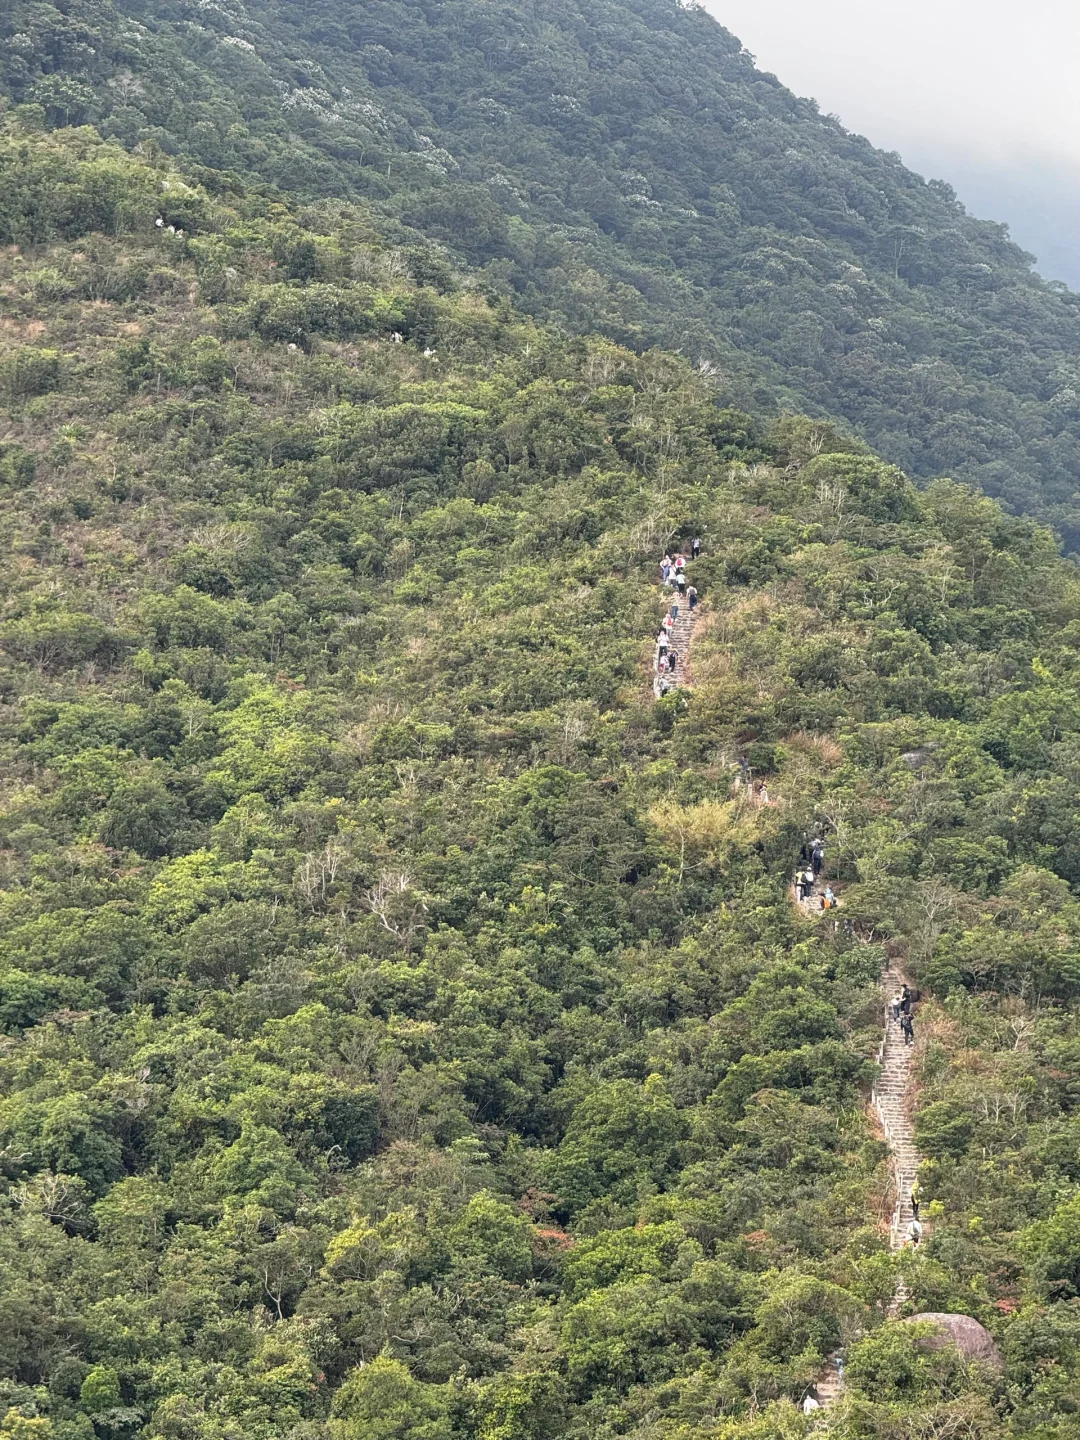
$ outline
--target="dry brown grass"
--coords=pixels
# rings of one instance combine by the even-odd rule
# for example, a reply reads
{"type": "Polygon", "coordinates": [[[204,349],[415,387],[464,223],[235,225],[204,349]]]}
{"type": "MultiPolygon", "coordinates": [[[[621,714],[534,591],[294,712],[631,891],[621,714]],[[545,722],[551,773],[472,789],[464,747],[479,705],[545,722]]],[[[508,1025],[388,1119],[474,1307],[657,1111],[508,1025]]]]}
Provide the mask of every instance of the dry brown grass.
{"type": "Polygon", "coordinates": [[[789,735],[784,743],[795,754],[806,756],[822,768],[831,769],[840,764],[844,757],[843,748],[831,737],[800,730],[789,735]]]}
{"type": "Polygon", "coordinates": [[[45,322],[39,319],[20,320],[9,317],[0,319],[0,333],[6,338],[12,338],[24,343],[37,340],[44,334],[47,328],[45,322]]]}
{"type": "Polygon", "coordinates": [[[750,806],[744,796],[725,800],[709,799],[685,806],[673,800],[659,801],[648,810],[648,817],[673,852],[678,854],[689,864],[723,865],[735,855],[755,845],[776,820],[774,807],[750,806]]]}
{"type": "Polygon", "coordinates": [[[975,1076],[986,1076],[994,1074],[997,1068],[992,1055],[985,1051],[974,1048],[961,1048],[953,1050],[950,1054],[950,1068],[955,1071],[975,1076]]]}
{"type": "Polygon", "coordinates": [[[768,624],[771,617],[783,607],[768,592],[756,592],[748,596],[734,601],[715,613],[715,639],[727,643],[751,629],[760,628],[768,624]]]}
{"type": "Polygon", "coordinates": [[[936,1041],[953,1053],[959,1051],[961,1031],[958,1023],[939,1008],[923,1005],[920,1009],[920,1038],[928,1042],[932,1040],[936,1041]]]}
{"type": "Polygon", "coordinates": [[[735,668],[734,658],[725,650],[712,649],[703,654],[697,647],[696,636],[692,656],[696,686],[699,691],[710,682],[717,683],[734,674],[735,668]]]}

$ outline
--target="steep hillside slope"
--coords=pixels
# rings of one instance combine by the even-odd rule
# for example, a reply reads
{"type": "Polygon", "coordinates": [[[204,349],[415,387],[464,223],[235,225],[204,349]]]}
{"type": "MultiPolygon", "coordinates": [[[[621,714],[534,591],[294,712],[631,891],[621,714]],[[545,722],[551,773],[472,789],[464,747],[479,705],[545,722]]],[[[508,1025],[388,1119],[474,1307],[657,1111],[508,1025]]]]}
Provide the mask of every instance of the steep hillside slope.
{"type": "Polygon", "coordinates": [[[273,0],[124,0],[13,0],[0,19],[0,66],[12,99],[40,106],[51,125],[91,119],[130,146],[156,144],[209,165],[257,174],[299,195],[363,195],[464,257],[536,314],[637,347],[660,343],[722,369],[732,398],[757,410],[785,403],[844,418],[916,478],[952,474],[1064,528],[1072,546],[1080,535],[1080,301],[1036,277],[1001,227],[966,217],[946,185],[927,184],[756,69],[736,41],[701,10],[661,0],[545,0],[534,6],[484,0],[332,0],[295,5],[273,0]]]}
{"type": "Polygon", "coordinates": [[[919,493],[899,472],[799,417],[760,431],[679,358],[557,336],[443,273],[432,288],[364,210],[334,205],[301,212],[219,182],[214,196],[80,132],[45,138],[10,130],[0,141],[5,203],[36,238],[0,254],[0,759],[0,1166],[0,1430],[21,1440],[529,1440],[620,1435],[695,1440],[801,1434],[798,1401],[840,1345],[849,1359],[839,1423],[863,1435],[1066,1436],[1080,1395],[1076,1147],[1080,764],[1080,586],[1047,534],[948,481],[919,493]],[[920,1007],[926,1200],[937,1207],[929,1255],[889,1255],[884,1151],[863,1111],[878,1035],[882,939],[942,1001],[920,1007]],[[654,562],[673,538],[702,535],[693,691],[652,704],[647,653],[663,605],[654,562]],[[912,1310],[962,1309],[993,1325],[1009,1351],[1008,1387],[949,1353],[922,1352],[885,1316],[902,1265],[912,1310]],[[787,883],[808,831],[822,832],[842,923],[796,910],[787,883]],[[741,767],[767,779],[771,804],[747,805],[741,767]]]}

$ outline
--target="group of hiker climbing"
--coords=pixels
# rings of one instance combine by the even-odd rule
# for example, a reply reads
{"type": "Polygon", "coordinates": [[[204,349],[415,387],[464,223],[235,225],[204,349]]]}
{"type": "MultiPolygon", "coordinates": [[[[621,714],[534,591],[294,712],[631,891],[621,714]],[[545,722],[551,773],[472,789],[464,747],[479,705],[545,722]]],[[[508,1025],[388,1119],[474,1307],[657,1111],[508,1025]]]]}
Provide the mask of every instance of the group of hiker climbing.
{"type": "MultiPolygon", "coordinates": [[[[922,1189],[918,1174],[904,1173],[897,1163],[896,1178],[898,1195],[896,1216],[890,1235],[891,1248],[918,1248],[923,1238],[924,1228],[920,1216],[922,1189]],[[905,1193],[910,1203],[910,1221],[901,1228],[905,1193]]],[[[836,1351],[830,1356],[817,1381],[803,1393],[801,1408],[805,1416],[810,1416],[832,1402],[843,1386],[844,1360],[842,1351],[836,1351]]],[[[904,1037],[905,1047],[914,1043],[913,1010],[921,995],[899,976],[899,984],[894,993],[890,987],[886,1007],[886,1050],[892,1037],[891,1025],[897,1025],[904,1037]]],[[[796,879],[796,893],[801,901],[805,882],[812,886],[819,880],[824,864],[824,841],[819,837],[805,838],[796,879]]],[[[901,1277],[890,1314],[899,1313],[899,1307],[907,1292],[901,1277]]],[[[878,1102],[878,1112],[885,1126],[885,1114],[878,1102]]],[[[895,1144],[894,1137],[889,1137],[890,1146],[895,1144]]]]}
{"type": "Polygon", "coordinates": [[[913,1218],[907,1229],[907,1240],[916,1248],[920,1242],[922,1237],[922,1226],[919,1215],[920,1207],[921,1185],[917,1175],[911,1185],[909,1194],[913,1218]]]}
{"type": "Polygon", "coordinates": [[[820,910],[833,909],[837,904],[837,898],[830,884],[825,883],[821,892],[817,894],[824,866],[825,852],[824,839],[820,836],[811,837],[806,836],[802,846],[794,883],[796,899],[801,903],[811,903],[816,899],[820,910]]]}
{"type": "Polygon", "coordinates": [[[916,1249],[920,1243],[923,1233],[923,1228],[920,1218],[921,1185],[917,1175],[911,1183],[909,1194],[912,1216],[905,1233],[906,1243],[916,1249]]]}
{"type": "Polygon", "coordinates": [[[920,1214],[921,1185],[917,1175],[912,1182],[909,1193],[913,1218],[907,1227],[906,1240],[913,1248],[917,1248],[922,1238],[923,1230],[920,1214]]]}
{"type": "Polygon", "coordinates": [[[901,988],[895,995],[890,1003],[890,1011],[893,1022],[898,1023],[905,1040],[905,1044],[909,1045],[914,1042],[914,1033],[912,1013],[912,1007],[914,998],[908,985],[904,983],[901,988]]]}
{"type": "MultiPolygon", "coordinates": [[[[916,1212],[906,1231],[906,1240],[913,1248],[917,1248],[922,1238],[923,1228],[916,1212]]],[[[913,1210],[917,1210],[917,1203],[914,1196],[919,1183],[917,1179],[912,1185],[911,1192],[913,1210]]]]}
{"type": "Polygon", "coordinates": [[[694,585],[690,583],[685,568],[689,560],[696,560],[701,552],[701,537],[695,537],[691,543],[665,554],[660,564],[660,580],[664,588],[673,591],[667,612],[660,624],[655,643],[654,667],[657,677],[655,688],[656,694],[662,698],[684,678],[687,657],[679,654],[672,642],[672,635],[684,601],[691,615],[698,602],[698,592],[694,585]]]}
{"type": "MultiPolygon", "coordinates": [[[[888,1009],[891,1022],[898,1025],[904,1038],[905,1047],[914,1044],[913,1008],[918,999],[918,992],[914,992],[905,981],[890,999],[888,1009]]],[[[905,1243],[913,1247],[918,1247],[924,1230],[920,1220],[920,1209],[921,1187],[917,1175],[912,1181],[909,1193],[912,1216],[905,1233],[905,1243]]]]}

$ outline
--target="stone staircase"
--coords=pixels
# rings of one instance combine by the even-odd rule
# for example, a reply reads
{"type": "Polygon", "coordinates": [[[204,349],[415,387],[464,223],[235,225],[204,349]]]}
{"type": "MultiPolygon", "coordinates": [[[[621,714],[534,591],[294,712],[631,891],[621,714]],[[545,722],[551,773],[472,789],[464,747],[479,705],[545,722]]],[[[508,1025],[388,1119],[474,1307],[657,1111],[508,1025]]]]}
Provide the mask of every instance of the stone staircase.
{"type": "MultiPolygon", "coordinates": [[[[908,1226],[913,1217],[910,1199],[910,1189],[921,1158],[915,1148],[912,1114],[913,1091],[912,1078],[914,1046],[906,1044],[898,1023],[893,1022],[890,1014],[879,1054],[881,1073],[873,1093],[873,1102],[892,1156],[896,1200],[890,1228],[890,1249],[901,1249],[904,1243],[908,1226]]],[[[903,975],[896,977],[896,984],[905,984],[903,975]]]]}
{"type": "Polygon", "coordinates": [[[821,1407],[826,1408],[838,1398],[843,1386],[843,1379],[841,1370],[836,1357],[831,1357],[818,1377],[815,1387],[816,1396],[821,1407]]]}
{"type": "MultiPolygon", "coordinates": [[[[891,1015],[887,1021],[881,1056],[882,1071],[874,1093],[875,1107],[892,1154],[895,1202],[890,1228],[890,1248],[895,1251],[904,1248],[908,1227],[914,1217],[910,1196],[911,1189],[921,1158],[915,1146],[912,1113],[914,1099],[912,1073],[915,1046],[906,1044],[898,1023],[891,1021],[891,1015]]],[[[896,1318],[901,1312],[908,1297],[908,1289],[901,1274],[887,1313],[890,1318],[896,1318]]],[[[906,982],[902,973],[897,979],[898,986],[906,982]]]]}
{"type": "MultiPolygon", "coordinates": [[[[692,686],[691,646],[695,624],[701,611],[701,602],[692,611],[686,598],[679,599],[676,592],[664,590],[665,595],[670,595],[670,604],[679,604],[679,614],[670,632],[669,643],[679,657],[675,674],[668,672],[666,677],[673,688],[688,688],[692,686]]],[[[660,677],[657,673],[654,682],[654,693],[659,695],[660,677]]]]}
{"type": "MultiPolygon", "coordinates": [[[[892,1020],[886,1002],[906,981],[906,976],[894,972],[888,975],[882,994],[886,1017],[883,1038],[878,1051],[880,1074],[872,1093],[872,1102],[891,1154],[894,1206],[890,1221],[889,1244],[893,1251],[903,1248],[913,1215],[909,1192],[921,1158],[915,1146],[913,1124],[914,1085],[913,1078],[914,1045],[906,1045],[898,1023],[892,1020]]],[[[843,1389],[842,1371],[833,1355],[820,1372],[815,1388],[820,1405],[824,1408],[836,1400],[843,1389]]],[[[908,1297],[908,1289],[901,1275],[888,1309],[889,1319],[899,1316],[908,1297]]]]}
{"type": "Polygon", "coordinates": [[[680,657],[675,674],[671,678],[676,687],[688,687],[692,684],[691,645],[693,632],[700,606],[691,611],[686,599],[678,601],[680,608],[679,613],[671,632],[670,643],[680,657]]]}
{"type": "MultiPolygon", "coordinates": [[[[892,1187],[895,1199],[890,1225],[889,1243],[892,1250],[900,1250],[905,1243],[907,1228],[913,1216],[909,1194],[920,1159],[914,1143],[912,1112],[914,1095],[912,1078],[914,1047],[906,1044],[898,1023],[891,1020],[886,1001],[907,978],[902,974],[890,973],[881,993],[886,1017],[884,1034],[878,1053],[880,1073],[871,1098],[892,1157],[892,1187]]],[[[679,657],[675,673],[666,675],[674,689],[692,686],[691,646],[695,624],[701,612],[700,602],[692,611],[684,598],[668,641],[679,657]]],[[[843,1369],[839,1355],[830,1356],[819,1375],[814,1388],[819,1404],[824,1409],[836,1400],[843,1390],[843,1369]]],[[[899,1314],[909,1294],[901,1276],[888,1311],[890,1318],[899,1314]]],[[[654,693],[659,694],[660,674],[654,680],[654,693]]],[[[809,911],[814,902],[809,900],[801,907],[809,911]]],[[[678,599],[674,590],[670,591],[672,604],[678,599]]]]}

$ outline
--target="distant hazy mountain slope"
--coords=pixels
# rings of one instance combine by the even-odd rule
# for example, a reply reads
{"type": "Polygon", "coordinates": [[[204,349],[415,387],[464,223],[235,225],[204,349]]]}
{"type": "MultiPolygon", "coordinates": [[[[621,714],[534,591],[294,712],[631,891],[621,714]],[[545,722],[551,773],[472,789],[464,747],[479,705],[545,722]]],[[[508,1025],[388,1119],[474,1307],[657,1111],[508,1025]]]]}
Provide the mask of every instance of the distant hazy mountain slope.
{"type": "Polygon", "coordinates": [[[1062,282],[1074,289],[1080,289],[1080,167],[1065,160],[1048,159],[1025,162],[980,163],[965,157],[947,170],[964,202],[983,214],[1006,217],[1019,242],[1035,254],[1038,271],[1049,280],[1062,282]]]}
{"type": "Polygon", "coordinates": [[[65,8],[19,0],[0,23],[6,89],[15,101],[43,105],[51,124],[92,120],[130,145],[151,140],[211,165],[257,174],[301,195],[367,194],[407,223],[455,250],[537,313],[639,346],[662,343],[729,370],[733,394],[757,408],[786,402],[843,417],[916,476],[959,475],[1064,528],[1073,545],[1080,539],[1080,300],[1044,284],[1001,226],[968,218],[947,186],[923,181],[757,71],[737,41],[703,12],[655,0],[546,0],[529,5],[470,0],[428,5],[387,0],[170,4],[75,0],[65,8]]]}

